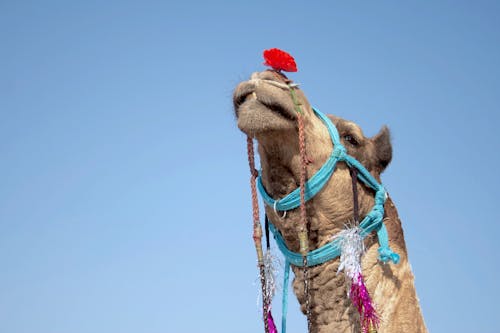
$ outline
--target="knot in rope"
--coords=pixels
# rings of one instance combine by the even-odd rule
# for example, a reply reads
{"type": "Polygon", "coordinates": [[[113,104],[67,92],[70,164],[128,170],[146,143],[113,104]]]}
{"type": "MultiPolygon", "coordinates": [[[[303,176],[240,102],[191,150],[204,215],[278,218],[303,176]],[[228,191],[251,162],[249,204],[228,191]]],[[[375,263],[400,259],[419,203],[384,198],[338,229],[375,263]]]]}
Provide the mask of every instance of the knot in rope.
{"type": "Polygon", "coordinates": [[[388,246],[380,246],[378,250],[379,254],[379,258],[382,262],[386,263],[390,260],[395,264],[399,264],[400,257],[397,253],[393,252],[388,246]]]}
{"type": "Polygon", "coordinates": [[[339,160],[344,160],[346,155],[347,155],[347,152],[344,146],[338,145],[336,145],[331,156],[339,160]]]}

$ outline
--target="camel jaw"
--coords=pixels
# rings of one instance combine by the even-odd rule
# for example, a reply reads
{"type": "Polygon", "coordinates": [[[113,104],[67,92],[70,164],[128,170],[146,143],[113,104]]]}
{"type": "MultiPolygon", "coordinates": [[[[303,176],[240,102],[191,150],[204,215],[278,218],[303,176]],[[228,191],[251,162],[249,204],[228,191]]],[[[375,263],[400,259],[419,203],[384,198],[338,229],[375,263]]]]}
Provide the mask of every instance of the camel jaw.
{"type": "Polygon", "coordinates": [[[280,108],[270,107],[255,99],[244,102],[237,110],[238,124],[239,129],[249,136],[254,137],[259,134],[263,134],[267,132],[274,131],[294,130],[296,127],[296,123],[292,116],[287,113],[280,108]]]}
{"type": "Polygon", "coordinates": [[[293,101],[289,90],[286,85],[279,83],[285,88],[253,79],[242,83],[235,90],[233,99],[236,116],[238,120],[238,128],[248,135],[253,136],[267,132],[272,131],[295,130],[297,115],[293,101]]]}

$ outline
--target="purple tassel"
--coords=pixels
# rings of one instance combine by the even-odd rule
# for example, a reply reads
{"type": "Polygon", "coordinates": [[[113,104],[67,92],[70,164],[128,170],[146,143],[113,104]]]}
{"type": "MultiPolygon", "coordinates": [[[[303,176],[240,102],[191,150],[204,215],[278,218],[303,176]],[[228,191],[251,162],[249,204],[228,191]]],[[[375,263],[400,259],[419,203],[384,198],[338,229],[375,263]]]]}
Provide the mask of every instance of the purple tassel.
{"type": "Polygon", "coordinates": [[[269,333],[278,333],[278,331],[275,324],[270,310],[268,313],[267,319],[268,323],[269,333]]]}
{"type": "Polygon", "coordinates": [[[352,280],[352,282],[349,295],[352,302],[357,309],[360,315],[362,331],[364,333],[370,332],[370,330],[378,328],[380,320],[373,306],[371,298],[365,285],[363,277],[361,273],[358,273],[352,280]]]}

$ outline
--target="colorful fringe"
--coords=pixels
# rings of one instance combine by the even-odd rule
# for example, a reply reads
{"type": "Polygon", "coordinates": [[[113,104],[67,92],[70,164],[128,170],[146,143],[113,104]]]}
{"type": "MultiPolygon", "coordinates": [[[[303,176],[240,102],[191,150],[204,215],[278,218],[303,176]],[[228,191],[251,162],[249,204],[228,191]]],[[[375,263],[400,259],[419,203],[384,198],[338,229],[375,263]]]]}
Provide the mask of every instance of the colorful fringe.
{"type": "Polygon", "coordinates": [[[371,298],[367,289],[365,285],[363,277],[361,273],[359,273],[351,280],[351,286],[349,294],[351,301],[358,311],[360,315],[362,332],[364,333],[368,333],[372,330],[378,328],[380,320],[373,306],[371,298]]]}
{"type": "Polygon", "coordinates": [[[268,322],[269,333],[278,333],[278,331],[274,322],[274,320],[272,316],[271,311],[269,310],[267,318],[268,322]]]}

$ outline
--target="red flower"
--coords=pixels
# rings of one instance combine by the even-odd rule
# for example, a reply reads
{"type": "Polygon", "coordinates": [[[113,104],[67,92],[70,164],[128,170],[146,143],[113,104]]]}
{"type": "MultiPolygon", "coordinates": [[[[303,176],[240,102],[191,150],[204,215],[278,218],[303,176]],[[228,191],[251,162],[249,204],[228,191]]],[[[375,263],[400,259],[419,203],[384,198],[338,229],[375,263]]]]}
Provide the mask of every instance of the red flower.
{"type": "Polygon", "coordinates": [[[276,48],[272,48],[264,51],[263,54],[265,60],[264,65],[269,66],[278,71],[295,72],[297,71],[297,67],[294,59],[291,55],[286,52],[276,48]]]}

